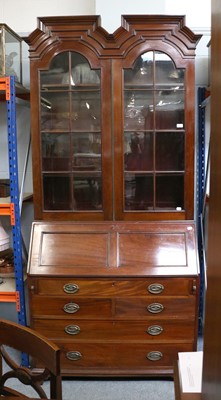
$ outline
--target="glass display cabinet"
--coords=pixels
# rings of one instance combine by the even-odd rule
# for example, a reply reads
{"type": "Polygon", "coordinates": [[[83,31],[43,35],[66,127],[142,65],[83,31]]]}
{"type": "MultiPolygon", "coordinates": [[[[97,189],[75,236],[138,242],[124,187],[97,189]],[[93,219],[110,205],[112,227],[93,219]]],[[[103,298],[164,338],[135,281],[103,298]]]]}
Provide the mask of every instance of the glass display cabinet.
{"type": "Polygon", "coordinates": [[[15,76],[15,81],[22,84],[22,39],[11,29],[5,24],[0,24],[0,76],[4,77],[5,76],[15,76]]]}
{"type": "Polygon", "coordinates": [[[193,219],[194,214],[194,68],[195,48],[200,36],[194,34],[184,25],[184,16],[146,16],[122,16],[122,25],[112,36],[100,27],[99,17],[47,17],[39,19],[39,27],[26,39],[30,47],[31,80],[32,131],[34,178],[34,202],[36,219],[87,220],[169,220],[193,219]]]}

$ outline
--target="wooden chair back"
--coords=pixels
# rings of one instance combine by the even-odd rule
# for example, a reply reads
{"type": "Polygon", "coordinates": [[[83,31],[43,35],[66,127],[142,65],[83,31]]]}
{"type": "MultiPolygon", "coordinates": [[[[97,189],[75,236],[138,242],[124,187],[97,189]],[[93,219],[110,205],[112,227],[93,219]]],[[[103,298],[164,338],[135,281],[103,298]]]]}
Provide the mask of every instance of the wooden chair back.
{"type": "Polygon", "coordinates": [[[17,396],[17,397],[29,399],[33,397],[25,397],[19,390],[10,388],[9,383],[9,378],[16,378],[25,385],[30,385],[41,399],[47,399],[62,400],[62,391],[60,367],[60,350],[58,346],[46,338],[42,335],[31,329],[11,321],[0,319],[0,396],[17,396]],[[12,356],[12,351],[9,351],[9,348],[15,349],[22,353],[26,353],[28,356],[30,361],[33,360],[37,361],[38,368],[32,368],[32,366],[20,366],[12,356]],[[43,388],[42,383],[47,380],[49,380],[50,386],[50,397],[47,396],[43,388]],[[3,358],[7,366],[3,372],[3,358]]]}

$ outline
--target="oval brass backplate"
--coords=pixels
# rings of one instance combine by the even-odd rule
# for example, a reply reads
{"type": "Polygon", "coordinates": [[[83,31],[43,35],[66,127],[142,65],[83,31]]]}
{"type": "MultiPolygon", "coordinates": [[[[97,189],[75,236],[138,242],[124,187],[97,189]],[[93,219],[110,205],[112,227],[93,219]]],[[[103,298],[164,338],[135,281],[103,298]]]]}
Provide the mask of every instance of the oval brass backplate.
{"type": "Polygon", "coordinates": [[[146,357],[151,361],[156,361],[160,360],[163,356],[163,354],[159,351],[152,351],[148,353],[146,357]]]}
{"type": "Polygon", "coordinates": [[[159,294],[163,292],[164,288],[164,286],[163,285],[158,283],[153,283],[155,284],[150,284],[147,289],[150,292],[148,293],[155,294],[159,294]]]}
{"type": "Polygon", "coordinates": [[[156,314],[162,312],[164,310],[164,306],[160,303],[152,303],[147,306],[147,310],[151,313],[156,314]]]}
{"type": "Polygon", "coordinates": [[[81,359],[82,358],[82,354],[78,351],[70,351],[66,353],[66,357],[70,360],[73,361],[77,361],[81,359]]]}
{"type": "Polygon", "coordinates": [[[71,335],[75,335],[80,333],[80,327],[77,325],[67,325],[64,329],[67,334],[71,335]]]}
{"type": "Polygon", "coordinates": [[[148,327],[147,332],[149,334],[153,336],[155,336],[159,335],[163,332],[163,328],[159,325],[152,325],[148,327]]]}
{"type": "Polygon", "coordinates": [[[74,303],[70,302],[72,303],[68,303],[64,305],[63,310],[67,313],[71,313],[69,314],[76,313],[78,310],[79,312],[80,306],[78,304],[74,303]]]}
{"type": "Polygon", "coordinates": [[[73,294],[79,291],[79,289],[80,289],[78,285],[74,283],[68,283],[64,285],[63,288],[64,292],[68,294],[73,294]]]}

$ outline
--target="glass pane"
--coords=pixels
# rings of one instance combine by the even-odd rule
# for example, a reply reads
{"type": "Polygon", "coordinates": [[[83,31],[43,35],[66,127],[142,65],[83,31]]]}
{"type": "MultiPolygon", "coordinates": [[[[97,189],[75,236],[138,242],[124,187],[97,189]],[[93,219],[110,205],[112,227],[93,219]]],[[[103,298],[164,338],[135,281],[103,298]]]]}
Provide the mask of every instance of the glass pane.
{"type": "Polygon", "coordinates": [[[46,90],[56,87],[62,89],[67,89],[71,86],[82,84],[92,85],[90,84],[96,85],[100,84],[100,70],[92,70],[86,58],[80,54],[76,52],[64,52],[54,57],[50,65],[49,70],[41,71],[40,76],[40,80],[41,90],[46,90]]]}
{"type": "Polygon", "coordinates": [[[153,85],[153,52],[147,52],[138,57],[133,68],[131,69],[125,69],[124,72],[124,81],[126,86],[135,85],[153,85]]]}
{"type": "Polygon", "coordinates": [[[177,171],[184,171],[184,132],[156,132],[156,170],[172,171],[172,170],[177,171]]]}
{"type": "Polygon", "coordinates": [[[96,175],[91,174],[86,176],[85,175],[79,175],[74,177],[73,189],[74,197],[74,209],[79,210],[102,210],[102,186],[101,175],[96,174],[96,175]]]}
{"type": "Polygon", "coordinates": [[[156,91],[156,129],[184,129],[184,91],[172,91],[166,90],[168,91],[156,91]]]}
{"type": "Polygon", "coordinates": [[[65,134],[61,133],[59,134],[43,133],[42,136],[42,169],[45,171],[65,171],[70,170],[70,138],[69,134],[65,134]]]}
{"type": "Polygon", "coordinates": [[[124,157],[125,171],[147,171],[153,170],[153,137],[152,133],[136,132],[127,132],[124,136],[124,146],[125,150],[124,157]]]}
{"type": "Polygon", "coordinates": [[[124,103],[125,107],[124,116],[124,128],[128,130],[140,130],[153,129],[153,113],[150,109],[150,107],[153,103],[153,91],[143,90],[132,91],[127,89],[124,93],[124,103]]]}
{"type": "Polygon", "coordinates": [[[156,208],[168,209],[179,210],[184,210],[184,175],[156,175],[156,208]]]}
{"type": "Polygon", "coordinates": [[[79,84],[88,85],[99,85],[100,83],[100,70],[92,70],[86,58],[81,55],[78,53],[73,53],[72,51],[71,56],[71,84],[74,85],[81,85],[79,84]]]}
{"type": "Polygon", "coordinates": [[[100,129],[100,91],[76,91],[72,93],[72,130],[89,130],[91,131],[100,129]]]}
{"type": "Polygon", "coordinates": [[[155,82],[157,86],[161,86],[162,88],[166,85],[177,85],[182,86],[184,82],[184,70],[176,68],[174,63],[168,55],[164,53],[160,52],[155,52],[155,60],[156,74],[156,78],[155,82]]]}
{"type": "Polygon", "coordinates": [[[58,174],[49,175],[43,174],[43,183],[44,205],[44,210],[70,210],[72,207],[71,201],[70,182],[70,177],[67,175],[56,175],[58,174]]]}
{"type": "Polygon", "coordinates": [[[64,92],[45,92],[41,99],[41,130],[57,130],[61,131],[69,130],[70,107],[69,94],[64,92]]]}
{"type": "Polygon", "coordinates": [[[125,179],[125,185],[124,189],[125,195],[125,210],[153,210],[153,175],[131,174],[126,174],[125,179]]]}
{"type": "Polygon", "coordinates": [[[54,86],[58,86],[64,83],[69,83],[67,82],[66,81],[66,77],[69,71],[69,52],[64,52],[54,57],[50,65],[49,70],[43,71],[41,71],[40,76],[40,80],[41,90],[47,90],[54,87],[54,86]]]}
{"type": "MultiPolygon", "coordinates": [[[[15,81],[17,81],[21,83],[21,43],[16,36],[9,32],[5,28],[5,43],[2,43],[2,46],[5,46],[5,76],[9,76],[11,75],[15,76],[15,81]]],[[[1,64],[3,64],[4,60],[2,59],[3,55],[2,53],[1,56],[1,64]]]]}
{"type": "Polygon", "coordinates": [[[73,136],[73,158],[72,156],[73,162],[73,169],[78,170],[101,170],[101,135],[98,133],[83,133],[79,134],[75,133],[73,136]]]}

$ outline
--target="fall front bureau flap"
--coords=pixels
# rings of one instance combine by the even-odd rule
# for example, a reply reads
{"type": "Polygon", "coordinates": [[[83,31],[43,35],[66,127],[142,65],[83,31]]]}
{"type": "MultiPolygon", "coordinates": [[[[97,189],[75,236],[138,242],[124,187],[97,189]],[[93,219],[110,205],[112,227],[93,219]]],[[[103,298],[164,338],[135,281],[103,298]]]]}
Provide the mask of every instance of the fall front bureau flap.
{"type": "Polygon", "coordinates": [[[161,276],[198,275],[198,263],[195,232],[195,225],[192,221],[168,222],[109,222],[37,222],[33,222],[28,267],[28,275],[56,275],[109,276],[113,275],[118,276],[126,275],[133,276],[147,276],[156,275],[161,276]]]}

